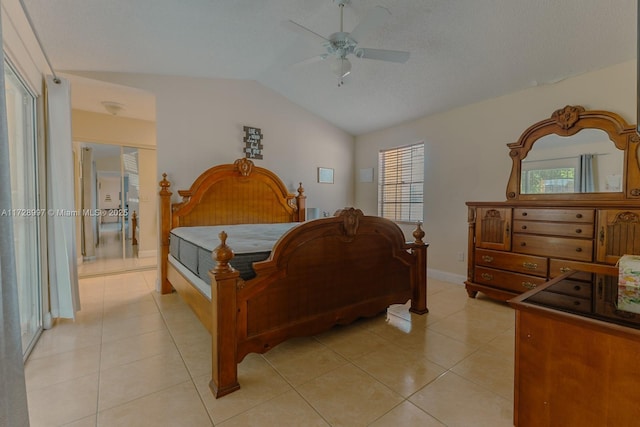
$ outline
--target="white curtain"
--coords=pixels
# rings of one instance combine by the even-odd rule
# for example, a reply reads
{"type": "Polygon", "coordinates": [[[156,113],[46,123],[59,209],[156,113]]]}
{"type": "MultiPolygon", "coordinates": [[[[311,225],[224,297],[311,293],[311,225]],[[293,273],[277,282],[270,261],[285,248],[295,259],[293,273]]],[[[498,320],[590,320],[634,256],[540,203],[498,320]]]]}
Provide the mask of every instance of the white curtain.
{"type": "Polygon", "coordinates": [[[591,154],[581,154],[580,157],[580,192],[595,192],[594,177],[594,159],[595,155],[591,154]]]}
{"type": "MultiPolygon", "coordinates": [[[[16,271],[13,228],[11,215],[0,215],[0,373],[0,426],[29,426],[29,421],[22,350],[21,328],[19,315],[18,290],[16,271]]],[[[6,105],[4,75],[4,54],[0,48],[0,211],[11,209],[11,188],[9,143],[7,128],[6,105]]],[[[2,44],[2,30],[0,22],[0,47],[2,44]]]]}
{"type": "Polygon", "coordinates": [[[51,76],[46,76],[47,104],[47,208],[52,214],[48,216],[48,259],[51,313],[52,317],[75,318],[75,314],[80,308],[77,272],[75,217],[61,212],[75,212],[74,191],[74,171],[71,129],[71,111],[70,88],[68,80],[62,79],[57,84],[51,76]]]}

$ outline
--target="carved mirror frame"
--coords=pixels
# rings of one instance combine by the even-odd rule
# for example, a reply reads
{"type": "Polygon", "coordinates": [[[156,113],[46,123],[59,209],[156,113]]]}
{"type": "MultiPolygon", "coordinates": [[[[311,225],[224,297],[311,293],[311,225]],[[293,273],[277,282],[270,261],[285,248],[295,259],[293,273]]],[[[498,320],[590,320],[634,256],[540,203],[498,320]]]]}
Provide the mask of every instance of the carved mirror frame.
{"type": "Polygon", "coordinates": [[[550,118],[541,121],[531,126],[522,134],[517,142],[508,144],[513,164],[506,191],[507,200],[617,200],[640,199],[640,167],[638,155],[638,147],[640,139],[635,126],[630,125],[616,113],[606,111],[588,110],[581,106],[567,106],[555,111],[550,118]],[[529,194],[521,194],[521,164],[537,140],[546,135],[555,134],[561,136],[571,136],[584,129],[599,129],[607,133],[611,141],[616,147],[624,152],[624,164],[622,188],[622,192],[594,193],[529,194]]]}

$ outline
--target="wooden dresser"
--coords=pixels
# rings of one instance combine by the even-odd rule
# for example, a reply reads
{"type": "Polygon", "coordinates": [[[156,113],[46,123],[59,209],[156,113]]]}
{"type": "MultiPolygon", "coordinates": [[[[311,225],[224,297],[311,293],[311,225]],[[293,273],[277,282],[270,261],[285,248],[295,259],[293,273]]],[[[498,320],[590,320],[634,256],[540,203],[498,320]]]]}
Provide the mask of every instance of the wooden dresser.
{"type": "MultiPolygon", "coordinates": [[[[467,202],[469,227],[468,268],[466,287],[469,297],[475,297],[478,291],[500,300],[510,299],[570,270],[583,270],[584,280],[590,280],[592,273],[611,273],[616,271],[615,264],[622,254],[640,254],[640,169],[638,161],[638,136],[635,129],[614,113],[599,111],[588,111],[581,107],[568,106],[555,112],[550,118],[537,123],[526,130],[517,142],[509,145],[513,165],[507,188],[507,202],[467,202]],[[533,170],[525,161],[535,142],[551,136],[572,137],[585,129],[602,131],[602,141],[609,150],[620,151],[619,175],[606,168],[607,153],[601,155],[601,174],[620,178],[617,191],[555,193],[525,192],[524,180],[533,170]]],[[[563,147],[563,151],[547,149],[562,160],[569,159],[568,149],[563,147]]],[[[558,161],[536,159],[534,163],[541,170],[546,163],[557,165],[558,161]]],[[[555,141],[544,140],[538,146],[554,148],[555,141]]],[[[562,182],[578,180],[577,175],[562,182]]],[[[589,145],[583,150],[594,150],[593,145],[589,145]]],[[[538,179],[538,189],[543,187],[538,179]]]]}
{"type": "Polygon", "coordinates": [[[584,273],[570,272],[509,301],[516,311],[514,409],[514,425],[519,427],[564,426],[627,426],[638,425],[640,410],[637,394],[640,383],[640,366],[637,362],[640,351],[640,314],[620,310],[616,307],[618,276],[595,274],[590,282],[583,282],[584,273]],[[577,287],[583,293],[575,294],[577,287]]]}

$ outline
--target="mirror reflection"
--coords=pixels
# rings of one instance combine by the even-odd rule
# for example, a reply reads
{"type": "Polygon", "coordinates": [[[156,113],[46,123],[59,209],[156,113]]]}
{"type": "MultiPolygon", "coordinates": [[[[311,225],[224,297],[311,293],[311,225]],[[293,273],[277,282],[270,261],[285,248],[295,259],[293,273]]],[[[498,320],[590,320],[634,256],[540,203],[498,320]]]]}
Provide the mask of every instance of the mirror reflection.
{"type": "Polygon", "coordinates": [[[624,151],[617,149],[605,131],[597,129],[584,129],[574,135],[565,137],[554,134],[546,135],[537,140],[521,164],[521,194],[589,193],[606,192],[621,192],[624,167],[624,151]]]}

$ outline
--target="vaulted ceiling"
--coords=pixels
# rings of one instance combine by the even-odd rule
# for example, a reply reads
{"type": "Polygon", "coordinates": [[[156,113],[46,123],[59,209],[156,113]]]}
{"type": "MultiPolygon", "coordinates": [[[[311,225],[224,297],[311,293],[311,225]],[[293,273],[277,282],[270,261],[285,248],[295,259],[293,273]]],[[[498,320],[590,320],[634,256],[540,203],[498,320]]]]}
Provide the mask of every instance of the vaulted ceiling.
{"type": "Polygon", "coordinates": [[[358,40],[360,47],[410,51],[410,57],[406,64],[351,57],[352,71],[338,88],[339,80],[331,70],[331,59],[295,66],[291,65],[325,52],[321,38],[306,37],[304,31],[294,31],[283,23],[292,20],[325,37],[339,30],[340,9],[334,0],[23,0],[56,72],[104,71],[255,80],[351,134],[358,135],[405,121],[538,85],[543,85],[636,58],[636,0],[352,0],[344,7],[344,30],[350,33],[375,5],[383,5],[390,13],[385,20],[358,40]]]}

